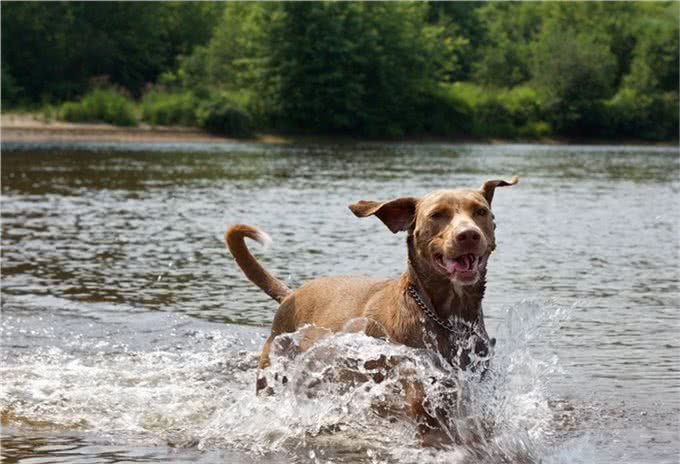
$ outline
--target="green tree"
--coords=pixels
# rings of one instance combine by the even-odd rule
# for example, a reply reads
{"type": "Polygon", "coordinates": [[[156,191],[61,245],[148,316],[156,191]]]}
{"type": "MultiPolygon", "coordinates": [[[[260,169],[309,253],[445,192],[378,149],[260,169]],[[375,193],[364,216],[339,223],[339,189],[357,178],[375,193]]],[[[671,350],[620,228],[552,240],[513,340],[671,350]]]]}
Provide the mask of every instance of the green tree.
{"type": "MultiPolygon", "coordinates": [[[[10,70],[17,86],[23,89],[26,98],[35,102],[74,98],[86,90],[92,78],[104,76],[112,83],[125,88],[135,95],[139,95],[147,83],[154,82],[161,72],[175,65],[176,54],[189,52],[196,44],[209,38],[215,21],[214,12],[222,8],[221,4],[133,2],[11,2],[2,5],[3,72],[10,70]]],[[[13,95],[3,95],[4,102],[12,104],[5,98],[13,95]]]]}
{"type": "Polygon", "coordinates": [[[474,67],[479,57],[479,49],[484,40],[484,29],[477,10],[485,4],[481,2],[458,1],[452,2],[435,1],[437,2],[429,2],[428,18],[430,23],[438,25],[445,29],[445,35],[450,38],[453,46],[452,53],[452,58],[446,79],[451,82],[471,80],[474,67]]]}
{"type": "Polygon", "coordinates": [[[571,135],[587,134],[597,130],[601,116],[601,102],[612,95],[616,61],[607,44],[602,42],[595,36],[584,33],[579,33],[560,24],[544,28],[539,39],[534,43],[532,69],[535,84],[545,89],[550,98],[548,103],[553,125],[560,132],[571,135]]]}
{"type": "Polygon", "coordinates": [[[564,135],[628,135],[657,139],[677,136],[679,3],[675,2],[339,2],[321,1],[313,2],[165,2],[11,2],[2,5],[2,104],[49,102],[80,97],[95,79],[109,82],[125,94],[137,97],[146,92],[146,116],[189,121],[220,131],[244,134],[255,128],[321,133],[343,133],[375,136],[423,133],[495,135],[509,136],[554,133],[564,135]],[[163,83],[147,93],[147,84],[163,83]]]}
{"type": "Polygon", "coordinates": [[[647,13],[635,23],[636,42],[633,50],[630,71],[625,78],[624,85],[642,92],[669,91],[677,91],[679,78],[678,70],[680,66],[679,59],[679,41],[680,3],[665,4],[660,9],[658,5],[645,6],[641,12],[647,13]]]}
{"type": "MultiPolygon", "coordinates": [[[[13,86],[22,88],[24,100],[34,100],[47,99],[53,91],[64,97],[75,95],[80,84],[68,80],[64,65],[70,53],[68,39],[68,32],[73,22],[69,5],[62,3],[43,4],[38,2],[3,3],[1,16],[2,48],[2,80],[8,79],[13,82],[13,86]]],[[[16,103],[10,99],[18,97],[17,93],[3,93],[3,107],[16,103]]]]}
{"type": "Polygon", "coordinates": [[[451,38],[446,36],[442,27],[427,24],[427,5],[418,3],[346,2],[316,2],[312,3],[285,3],[282,16],[270,33],[271,65],[269,70],[276,84],[277,106],[281,122],[290,129],[318,131],[327,133],[350,132],[372,135],[394,135],[418,131],[422,112],[419,103],[424,94],[432,91],[443,77],[452,47],[451,38]]]}
{"type": "Polygon", "coordinates": [[[546,6],[537,3],[493,2],[484,5],[478,11],[479,18],[483,29],[483,37],[478,54],[478,60],[474,68],[474,80],[484,85],[508,88],[528,81],[531,77],[531,43],[542,26],[542,13],[546,6]]]}
{"type": "Polygon", "coordinates": [[[638,5],[636,19],[630,26],[636,43],[630,55],[629,72],[623,76],[621,85],[616,95],[606,102],[609,119],[608,133],[616,135],[629,135],[656,140],[678,139],[678,86],[679,78],[678,73],[679,37],[680,5],[676,3],[649,3],[638,5]]]}

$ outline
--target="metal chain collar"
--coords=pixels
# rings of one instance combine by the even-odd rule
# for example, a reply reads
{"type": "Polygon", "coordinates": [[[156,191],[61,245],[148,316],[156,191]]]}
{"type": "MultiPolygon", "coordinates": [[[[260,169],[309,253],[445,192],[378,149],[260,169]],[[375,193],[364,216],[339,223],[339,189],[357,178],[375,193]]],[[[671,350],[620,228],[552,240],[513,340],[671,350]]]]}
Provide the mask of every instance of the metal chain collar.
{"type": "Polygon", "coordinates": [[[456,335],[461,335],[461,333],[469,331],[472,328],[464,322],[457,323],[460,325],[458,329],[450,322],[444,321],[436,315],[434,311],[428,307],[412,284],[409,284],[407,291],[424,313],[440,326],[449,332],[456,335]]]}

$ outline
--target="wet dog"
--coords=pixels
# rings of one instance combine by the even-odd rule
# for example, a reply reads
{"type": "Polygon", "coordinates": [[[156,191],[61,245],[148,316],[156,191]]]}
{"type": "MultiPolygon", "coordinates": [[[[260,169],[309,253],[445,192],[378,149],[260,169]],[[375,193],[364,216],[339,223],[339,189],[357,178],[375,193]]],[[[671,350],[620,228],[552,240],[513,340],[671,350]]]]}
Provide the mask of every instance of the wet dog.
{"type": "MultiPolygon", "coordinates": [[[[271,333],[263,347],[259,362],[260,370],[269,367],[272,344],[277,336],[295,332],[304,327],[314,328],[311,332],[331,333],[345,330],[348,322],[357,319],[368,321],[362,329],[368,336],[383,337],[395,343],[434,351],[444,360],[459,369],[475,369],[487,362],[492,344],[484,325],[482,305],[486,282],[486,271],[489,258],[496,246],[494,216],[491,209],[495,188],[517,184],[519,178],[513,177],[512,181],[488,180],[478,189],[443,190],[434,192],[420,198],[404,197],[388,201],[360,201],[348,206],[357,217],[377,216],[393,233],[406,232],[408,260],[406,271],[397,279],[377,279],[361,277],[326,277],[313,280],[293,291],[263,268],[249,251],[244,241],[246,237],[262,243],[270,240],[264,232],[252,226],[241,224],[231,226],[225,233],[226,244],[237,263],[250,280],[280,304],[273,321],[271,333]]],[[[437,428],[438,421],[428,409],[423,387],[416,382],[404,387],[408,413],[427,429],[437,428]]],[[[268,388],[265,377],[259,375],[256,388],[258,392],[268,388]]],[[[316,336],[310,335],[301,350],[313,344],[316,336]]]]}

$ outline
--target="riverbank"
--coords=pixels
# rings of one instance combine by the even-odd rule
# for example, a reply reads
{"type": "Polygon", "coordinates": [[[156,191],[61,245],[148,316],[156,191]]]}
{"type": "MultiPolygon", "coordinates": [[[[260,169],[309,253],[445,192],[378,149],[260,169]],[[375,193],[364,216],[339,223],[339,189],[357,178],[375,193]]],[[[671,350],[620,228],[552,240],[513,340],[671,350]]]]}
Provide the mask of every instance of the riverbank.
{"type": "MultiPolygon", "coordinates": [[[[124,127],[101,123],[73,123],[46,119],[32,113],[11,113],[0,115],[0,140],[15,142],[62,142],[66,141],[85,142],[163,142],[230,143],[251,142],[270,144],[305,143],[351,143],[367,140],[363,138],[329,136],[301,136],[261,134],[249,139],[237,139],[214,135],[198,128],[174,126],[153,126],[145,123],[132,127],[124,127]]],[[[527,140],[523,139],[512,140],[496,138],[454,137],[437,137],[423,136],[392,140],[400,142],[441,143],[470,143],[493,144],[522,143],[555,144],[594,144],[657,145],[668,146],[677,145],[678,141],[653,142],[637,139],[588,139],[544,138],[527,140]]]]}
{"type": "MultiPolygon", "coordinates": [[[[146,124],[142,124],[132,127],[123,127],[102,123],[74,123],[52,120],[46,120],[31,114],[2,114],[0,118],[0,132],[2,141],[16,141],[20,142],[31,141],[49,142],[62,141],[107,142],[199,142],[210,143],[239,142],[239,140],[214,135],[197,128],[173,126],[153,126],[146,124]]],[[[284,139],[271,136],[261,136],[254,140],[264,143],[285,143],[284,139]]]]}

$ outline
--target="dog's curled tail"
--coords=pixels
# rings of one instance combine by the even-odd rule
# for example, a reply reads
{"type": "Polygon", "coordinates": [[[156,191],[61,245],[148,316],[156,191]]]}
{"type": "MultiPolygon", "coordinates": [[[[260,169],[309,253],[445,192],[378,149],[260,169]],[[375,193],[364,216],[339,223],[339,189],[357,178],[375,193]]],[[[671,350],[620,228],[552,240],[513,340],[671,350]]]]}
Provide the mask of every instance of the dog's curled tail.
{"type": "Polygon", "coordinates": [[[248,249],[245,243],[245,237],[252,239],[266,247],[271,243],[271,238],[263,231],[255,227],[243,224],[235,224],[228,228],[225,233],[225,242],[229,250],[247,278],[255,284],[276,301],[280,302],[292,292],[286,285],[271,274],[263,267],[258,262],[248,249]]]}

